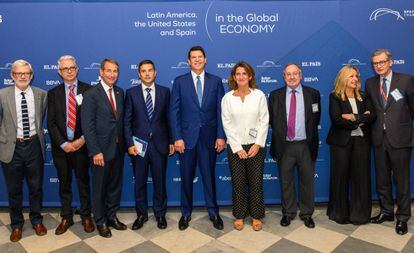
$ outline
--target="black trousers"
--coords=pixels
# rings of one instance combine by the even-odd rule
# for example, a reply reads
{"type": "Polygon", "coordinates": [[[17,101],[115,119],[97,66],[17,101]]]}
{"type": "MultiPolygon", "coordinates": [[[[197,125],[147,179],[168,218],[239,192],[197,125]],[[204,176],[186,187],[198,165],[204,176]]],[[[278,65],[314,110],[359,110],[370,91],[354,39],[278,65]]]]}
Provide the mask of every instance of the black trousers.
{"type": "Polygon", "coordinates": [[[348,221],[354,224],[363,224],[369,222],[371,214],[371,192],[370,169],[370,147],[368,142],[362,137],[352,137],[346,146],[342,146],[330,145],[330,188],[329,203],[327,213],[330,219],[342,223],[348,221]]]}
{"type": "Polygon", "coordinates": [[[71,220],[73,217],[72,201],[73,197],[72,192],[72,171],[74,168],[80,201],[80,214],[81,218],[90,218],[91,216],[90,182],[89,169],[89,160],[86,148],[85,146],[75,152],[66,153],[59,147],[53,147],[52,154],[53,159],[57,172],[59,180],[59,192],[61,204],[62,205],[60,214],[62,218],[71,220]]]}
{"type": "Polygon", "coordinates": [[[92,211],[94,216],[95,224],[100,225],[105,224],[107,220],[112,220],[116,218],[116,211],[119,209],[122,189],[123,168],[124,162],[124,156],[117,144],[117,150],[114,159],[109,161],[105,161],[105,165],[102,167],[93,165],[93,161],[91,158],[91,165],[93,173],[92,211]]]}
{"type": "Polygon", "coordinates": [[[24,219],[22,211],[23,207],[22,203],[23,199],[23,181],[26,180],[29,192],[29,202],[30,208],[29,217],[32,225],[42,223],[42,217],[41,213],[43,194],[42,188],[44,169],[44,162],[40,143],[38,139],[16,142],[14,154],[10,163],[2,163],[3,170],[8,192],[9,211],[11,222],[11,228],[22,228],[24,224],[24,219]]]}
{"type": "Polygon", "coordinates": [[[396,219],[402,221],[408,221],[411,216],[410,178],[411,147],[407,148],[395,148],[391,146],[385,134],[383,144],[374,148],[376,180],[376,188],[382,213],[386,215],[394,215],[394,201],[392,193],[392,186],[391,177],[394,179],[397,197],[396,202],[397,202],[396,219]]]}
{"type": "Polygon", "coordinates": [[[298,170],[299,203],[300,217],[302,218],[311,217],[314,211],[314,162],[311,158],[309,147],[306,141],[295,141],[293,142],[286,142],[285,149],[282,158],[279,162],[279,170],[281,190],[282,200],[282,211],[284,215],[294,218],[297,212],[297,204],[295,188],[294,171],[296,166],[298,170]]]}
{"type": "MultiPolygon", "coordinates": [[[[260,148],[258,153],[254,157],[246,159],[240,159],[238,155],[231,150],[230,146],[228,146],[228,157],[232,180],[232,188],[233,214],[236,219],[243,219],[249,215],[255,219],[262,219],[265,215],[265,211],[263,189],[263,180],[264,160],[266,152],[266,148],[260,148]]],[[[242,145],[243,149],[247,152],[253,144],[242,145]]]]}

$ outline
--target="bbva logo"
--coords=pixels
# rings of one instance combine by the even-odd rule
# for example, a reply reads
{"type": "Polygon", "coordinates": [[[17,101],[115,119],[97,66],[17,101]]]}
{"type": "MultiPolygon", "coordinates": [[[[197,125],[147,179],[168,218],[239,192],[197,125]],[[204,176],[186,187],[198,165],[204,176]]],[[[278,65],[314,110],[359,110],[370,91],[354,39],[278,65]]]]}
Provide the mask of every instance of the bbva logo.
{"type": "Polygon", "coordinates": [[[397,11],[387,8],[378,8],[371,13],[370,17],[370,21],[377,20],[377,18],[378,18],[384,15],[390,14],[396,16],[396,19],[399,20],[405,20],[403,16],[397,11]]]}

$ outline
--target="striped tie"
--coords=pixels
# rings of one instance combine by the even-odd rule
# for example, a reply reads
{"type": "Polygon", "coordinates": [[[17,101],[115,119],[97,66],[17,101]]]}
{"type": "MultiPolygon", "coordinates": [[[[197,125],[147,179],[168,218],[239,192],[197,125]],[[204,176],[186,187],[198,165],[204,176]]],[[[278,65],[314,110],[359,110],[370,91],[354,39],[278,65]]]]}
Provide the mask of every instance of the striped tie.
{"type": "Polygon", "coordinates": [[[153,108],[153,104],[151,95],[150,91],[151,93],[151,88],[146,88],[145,90],[147,91],[146,100],[146,105],[148,116],[150,120],[152,119],[154,110],[153,108]]]}
{"type": "Polygon", "coordinates": [[[70,91],[69,90],[68,107],[68,127],[74,131],[76,126],[76,103],[74,91],[74,85],[70,85],[69,87],[70,91]]]}
{"type": "Polygon", "coordinates": [[[23,139],[29,139],[30,137],[30,129],[29,118],[27,102],[25,96],[25,92],[21,92],[22,97],[21,102],[22,121],[23,135],[23,139]]]}

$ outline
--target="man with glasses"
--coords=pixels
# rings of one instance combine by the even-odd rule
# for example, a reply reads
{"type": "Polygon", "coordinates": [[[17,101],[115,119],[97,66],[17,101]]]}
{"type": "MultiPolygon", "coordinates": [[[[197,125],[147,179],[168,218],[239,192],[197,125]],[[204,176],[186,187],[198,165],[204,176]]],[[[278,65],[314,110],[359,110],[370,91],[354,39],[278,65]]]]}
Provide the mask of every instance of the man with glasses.
{"type": "Polygon", "coordinates": [[[300,212],[299,216],[303,220],[306,227],[310,228],[314,228],[315,224],[312,218],[314,210],[314,171],[315,161],[317,157],[319,140],[318,133],[318,127],[321,115],[320,93],[314,89],[301,84],[302,73],[300,68],[296,64],[290,63],[284,67],[284,78],[286,86],[271,92],[269,100],[269,109],[270,123],[272,130],[270,153],[273,158],[277,159],[279,169],[282,203],[282,211],[283,215],[280,224],[285,227],[290,225],[291,221],[295,218],[297,211],[297,207],[294,176],[294,171],[295,165],[298,169],[299,205],[300,212]]]}
{"type": "Polygon", "coordinates": [[[11,67],[11,76],[15,85],[0,90],[0,159],[8,192],[9,210],[12,231],[10,237],[11,242],[16,242],[21,239],[24,220],[22,211],[23,191],[23,181],[26,181],[29,192],[29,218],[37,236],[44,236],[48,231],[42,223],[43,218],[41,213],[43,194],[42,188],[44,167],[45,151],[45,144],[42,126],[47,102],[47,94],[44,90],[30,86],[33,76],[33,70],[31,64],[24,60],[16,60],[11,67]]]}
{"type": "Polygon", "coordinates": [[[409,75],[397,73],[392,71],[393,62],[391,53],[385,49],[378,49],[372,54],[371,61],[374,69],[377,75],[368,79],[365,84],[366,92],[370,97],[376,112],[377,117],[372,126],[372,143],[374,147],[375,166],[376,176],[376,187],[380,205],[380,213],[376,216],[371,218],[371,222],[379,224],[388,221],[394,221],[394,203],[391,178],[391,174],[396,184],[397,201],[397,209],[395,214],[397,221],[395,230],[397,234],[402,235],[408,233],[407,222],[411,215],[410,176],[410,170],[411,150],[414,143],[414,133],[412,124],[414,112],[414,78],[409,75]]]}
{"type": "Polygon", "coordinates": [[[81,107],[84,92],[90,88],[90,85],[77,80],[78,70],[75,57],[68,55],[64,55],[59,58],[58,63],[59,68],[58,72],[64,81],[56,87],[48,91],[48,113],[47,124],[52,146],[52,155],[54,163],[56,167],[59,180],[59,193],[62,206],[60,214],[62,219],[55,231],[56,236],[65,233],[69,227],[73,225],[72,194],[72,169],[74,169],[76,177],[80,200],[80,214],[84,231],[90,233],[95,230],[91,217],[90,185],[89,174],[89,160],[81,126],[81,107]]]}

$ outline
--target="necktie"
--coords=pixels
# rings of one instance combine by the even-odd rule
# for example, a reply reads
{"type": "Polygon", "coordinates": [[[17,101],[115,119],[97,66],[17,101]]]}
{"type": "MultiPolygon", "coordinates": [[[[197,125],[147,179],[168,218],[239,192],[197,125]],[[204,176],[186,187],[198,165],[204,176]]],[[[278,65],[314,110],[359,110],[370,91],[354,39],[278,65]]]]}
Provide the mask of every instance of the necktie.
{"type": "Polygon", "coordinates": [[[147,88],[145,89],[147,93],[146,98],[146,107],[149,119],[151,120],[152,119],[154,110],[153,105],[151,94],[150,91],[151,93],[151,88],[147,88]]]}
{"type": "Polygon", "coordinates": [[[113,89],[111,88],[107,91],[109,91],[109,94],[111,106],[114,114],[115,118],[117,118],[117,112],[114,101],[113,97],[112,92],[113,89]]]}
{"type": "Polygon", "coordinates": [[[385,108],[387,101],[387,81],[386,83],[387,79],[385,78],[383,78],[382,85],[382,90],[381,95],[383,102],[385,108]]]}
{"type": "Polygon", "coordinates": [[[199,102],[201,108],[202,100],[202,88],[200,76],[197,76],[196,89],[197,89],[196,93],[197,91],[197,95],[199,102]]]}
{"type": "Polygon", "coordinates": [[[67,121],[68,119],[68,125],[70,129],[75,130],[76,124],[76,103],[74,91],[74,85],[70,85],[69,88],[68,105],[68,116],[67,121]]]}
{"type": "Polygon", "coordinates": [[[291,94],[290,105],[288,123],[288,128],[287,135],[289,140],[293,140],[295,136],[295,128],[296,110],[296,101],[295,90],[292,90],[291,94]]]}
{"type": "Polygon", "coordinates": [[[28,107],[27,102],[25,96],[25,92],[21,92],[22,97],[21,102],[22,121],[23,134],[23,138],[25,139],[29,139],[30,137],[30,127],[29,120],[28,107]]]}

